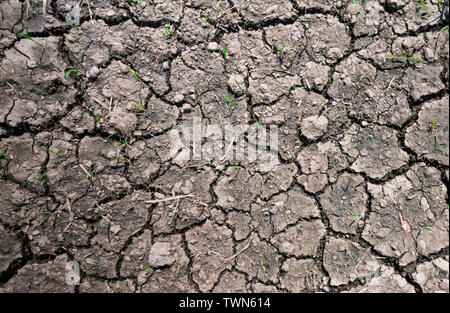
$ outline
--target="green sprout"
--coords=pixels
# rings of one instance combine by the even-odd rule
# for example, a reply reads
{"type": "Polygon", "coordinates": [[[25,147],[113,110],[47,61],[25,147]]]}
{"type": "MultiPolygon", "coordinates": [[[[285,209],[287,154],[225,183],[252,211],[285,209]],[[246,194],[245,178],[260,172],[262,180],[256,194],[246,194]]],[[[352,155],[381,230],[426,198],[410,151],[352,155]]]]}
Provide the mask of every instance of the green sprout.
{"type": "Polygon", "coordinates": [[[239,83],[236,83],[241,92],[245,94],[246,93],[244,89],[241,87],[239,83]]]}
{"type": "Polygon", "coordinates": [[[440,148],[438,149],[441,149],[441,145],[439,140],[437,136],[435,134],[434,138],[435,136],[435,141],[436,145],[440,148]]]}
{"type": "Polygon", "coordinates": [[[19,33],[18,36],[19,34],[19,36],[32,41],[35,42],[35,41],[30,35],[26,34],[19,33]]]}
{"type": "Polygon", "coordinates": [[[94,178],[94,174],[92,170],[90,170],[88,171],[90,178],[91,182],[93,183],[95,179],[94,178]]]}
{"type": "Polygon", "coordinates": [[[61,154],[50,149],[49,148],[45,148],[45,151],[49,152],[59,157],[63,157],[62,156],[61,154]]]}
{"type": "Polygon", "coordinates": [[[139,74],[135,71],[129,67],[128,66],[129,71],[134,75],[139,82],[143,83],[143,82],[139,74]]]}
{"type": "Polygon", "coordinates": [[[356,221],[359,216],[359,213],[355,215],[352,221],[349,225],[349,227],[356,221]]]}
{"type": "Polygon", "coordinates": [[[173,37],[173,33],[171,29],[169,28],[171,27],[165,26],[164,34],[170,39],[174,38],[173,37]]]}
{"type": "Polygon", "coordinates": [[[360,78],[359,81],[361,81],[374,69],[370,69],[364,73],[360,78]]]}
{"type": "Polygon", "coordinates": [[[440,126],[440,124],[436,122],[433,122],[430,126],[431,129],[434,129],[440,126]]]}
{"type": "Polygon", "coordinates": [[[26,182],[29,184],[31,184],[37,181],[40,182],[41,185],[43,185],[45,181],[45,177],[47,176],[47,172],[46,172],[41,175],[39,175],[41,176],[35,179],[37,180],[32,179],[26,182]]]}
{"type": "Polygon", "coordinates": [[[67,71],[65,75],[65,79],[67,80],[71,73],[76,73],[78,77],[79,76],[84,76],[86,75],[82,72],[76,69],[71,69],[67,71]]]}
{"type": "Polygon", "coordinates": [[[443,28],[442,29],[441,31],[447,31],[448,33],[449,26],[448,25],[443,28]]]}
{"type": "Polygon", "coordinates": [[[357,18],[359,14],[359,10],[356,0],[353,0],[353,2],[357,10],[356,16],[357,18]]]}
{"type": "Polygon", "coordinates": [[[221,11],[221,7],[219,3],[213,2],[212,4],[216,6],[217,7],[219,11],[221,11]]]}
{"type": "Polygon", "coordinates": [[[285,49],[285,44],[283,44],[281,50],[278,51],[278,53],[280,56],[281,57],[282,56],[285,49]]]}
{"type": "Polygon", "coordinates": [[[292,85],[286,84],[284,85],[283,86],[283,87],[287,87],[292,89],[296,89],[298,87],[296,85],[292,85]]]}
{"type": "Polygon", "coordinates": [[[121,142],[121,144],[115,144],[116,147],[121,147],[125,145],[128,145],[129,143],[129,141],[126,141],[120,140],[121,142]]]}
{"type": "Polygon", "coordinates": [[[405,55],[402,55],[398,56],[392,56],[385,59],[385,61],[392,61],[400,59],[410,61],[414,63],[426,63],[426,62],[419,58],[405,55]]]}
{"type": "Polygon", "coordinates": [[[134,0],[132,1],[136,4],[138,4],[142,3],[142,0],[134,0]]]}
{"type": "Polygon", "coordinates": [[[428,227],[423,228],[427,230],[429,231],[432,231],[432,229],[428,227]]]}
{"type": "Polygon", "coordinates": [[[104,220],[102,219],[100,222],[100,229],[103,229],[103,224],[104,220]]]}
{"type": "MultiPolygon", "coordinates": [[[[416,10],[416,14],[418,18],[421,18],[420,13],[420,11],[424,6],[426,2],[426,0],[420,0],[417,6],[416,10]]],[[[440,7],[440,4],[439,5],[440,7]]]]}
{"type": "Polygon", "coordinates": [[[223,55],[225,60],[227,59],[227,45],[224,45],[223,55]]]}
{"type": "Polygon", "coordinates": [[[262,126],[262,120],[258,121],[260,122],[255,126],[255,129],[260,128],[258,127],[262,126]]]}
{"type": "Polygon", "coordinates": [[[45,211],[44,210],[43,214],[49,215],[53,213],[49,211],[45,211]]]}
{"type": "Polygon", "coordinates": [[[100,116],[95,114],[94,109],[92,110],[92,114],[94,118],[94,119],[96,122],[100,122],[100,116]]]}
{"type": "Polygon", "coordinates": [[[233,102],[234,101],[230,98],[226,96],[224,96],[229,103],[232,104],[233,102]]]}
{"type": "Polygon", "coordinates": [[[260,262],[261,268],[265,271],[267,271],[267,265],[263,263],[262,259],[260,262]]]}
{"type": "Polygon", "coordinates": [[[440,0],[437,1],[438,10],[440,10],[440,4],[441,6],[440,1],[440,0]]]}
{"type": "Polygon", "coordinates": [[[136,102],[132,102],[132,104],[133,104],[139,108],[144,112],[148,111],[141,105],[143,104],[139,104],[136,102]]]}
{"type": "Polygon", "coordinates": [[[238,161],[238,165],[229,166],[229,168],[239,168],[242,166],[240,165],[242,161],[242,155],[240,155],[240,157],[238,161]]]}
{"type": "Polygon", "coordinates": [[[206,26],[211,25],[211,22],[210,22],[207,14],[204,14],[205,21],[200,25],[203,27],[208,27],[206,26]]]}
{"type": "Polygon", "coordinates": [[[8,160],[10,160],[13,158],[5,152],[1,151],[0,152],[0,158],[4,158],[8,160]]]}

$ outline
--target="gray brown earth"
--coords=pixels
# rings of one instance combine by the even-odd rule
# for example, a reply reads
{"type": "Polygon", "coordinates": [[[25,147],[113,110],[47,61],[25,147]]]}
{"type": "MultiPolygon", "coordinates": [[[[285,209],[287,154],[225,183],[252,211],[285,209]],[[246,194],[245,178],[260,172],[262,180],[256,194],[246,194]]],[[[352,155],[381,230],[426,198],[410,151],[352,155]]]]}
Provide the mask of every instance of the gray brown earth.
{"type": "Polygon", "coordinates": [[[449,62],[448,1],[384,0],[380,1],[322,0],[237,0],[205,1],[200,0],[82,1],[80,27],[66,25],[69,1],[49,1],[44,14],[41,0],[0,2],[0,250],[0,292],[445,292],[449,292],[449,219],[448,196],[449,168],[449,62]],[[277,125],[279,129],[279,166],[268,173],[260,163],[247,161],[223,163],[216,161],[184,161],[170,157],[170,128],[199,116],[205,124],[277,125]],[[81,283],[75,286],[66,284],[66,263],[73,260],[80,265],[81,283]],[[149,204],[144,201],[190,194],[196,196],[149,204]]]}

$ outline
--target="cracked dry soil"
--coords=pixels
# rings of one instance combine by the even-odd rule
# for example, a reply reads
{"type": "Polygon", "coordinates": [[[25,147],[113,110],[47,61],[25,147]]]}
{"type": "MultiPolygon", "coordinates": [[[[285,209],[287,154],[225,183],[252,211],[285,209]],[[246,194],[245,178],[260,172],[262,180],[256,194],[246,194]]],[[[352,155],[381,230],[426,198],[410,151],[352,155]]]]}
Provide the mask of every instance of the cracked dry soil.
{"type": "Polygon", "coordinates": [[[49,1],[44,15],[41,0],[2,0],[0,4],[0,235],[0,292],[449,292],[449,220],[448,197],[449,167],[449,66],[448,1],[427,0],[421,8],[416,0],[351,1],[347,0],[223,0],[214,2],[205,0],[82,1],[80,27],[65,24],[70,1],[49,1]],[[256,162],[241,161],[240,168],[216,161],[181,161],[170,158],[170,128],[190,120],[197,115],[207,124],[277,125],[279,129],[279,166],[268,173],[256,162]],[[79,285],[66,284],[66,265],[70,260],[79,263],[81,280],[79,285]],[[196,196],[149,204],[144,201],[190,194],[196,196]],[[379,12],[376,22],[367,23],[374,12],[379,12]],[[230,105],[224,96],[234,99],[230,105]]]}

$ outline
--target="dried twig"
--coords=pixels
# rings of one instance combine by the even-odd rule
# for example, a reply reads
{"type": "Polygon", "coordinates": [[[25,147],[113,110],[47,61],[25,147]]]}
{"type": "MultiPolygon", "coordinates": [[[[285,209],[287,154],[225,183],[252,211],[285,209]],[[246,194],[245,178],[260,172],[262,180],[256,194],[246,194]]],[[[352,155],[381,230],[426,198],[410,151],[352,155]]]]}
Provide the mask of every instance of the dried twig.
{"type": "Polygon", "coordinates": [[[228,147],[225,153],[221,159],[218,161],[222,162],[224,161],[231,149],[233,145],[235,140],[237,139],[237,135],[235,134],[228,147]]]}
{"type": "Polygon", "coordinates": [[[356,271],[357,267],[358,267],[364,258],[367,254],[370,249],[370,247],[368,248],[367,249],[364,255],[362,256],[353,269],[353,271],[357,272],[356,271]]]}
{"type": "Polygon", "coordinates": [[[229,262],[234,259],[240,254],[244,251],[249,248],[251,244],[253,239],[250,239],[249,243],[242,249],[238,252],[230,257],[226,259],[224,263],[215,269],[216,271],[224,266],[229,262]]]}
{"type": "Polygon", "coordinates": [[[71,210],[71,206],[70,201],[68,197],[66,197],[67,200],[66,201],[68,209],[70,215],[70,219],[69,223],[65,228],[63,231],[64,232],[68,231],[67,230],[71,225],[73,221],[74,217],[74,216],[71,210]]]}
{"type": "Polygon", "coordinates": [[[195,197],[195,195],[191,194],[187,194],[189,195],[185,195],[173,196],[168,198],[160,199],[156,199],[144,201],[144,203],[156,203],[170,201],[181,199],[187,197],[195,197]]]}

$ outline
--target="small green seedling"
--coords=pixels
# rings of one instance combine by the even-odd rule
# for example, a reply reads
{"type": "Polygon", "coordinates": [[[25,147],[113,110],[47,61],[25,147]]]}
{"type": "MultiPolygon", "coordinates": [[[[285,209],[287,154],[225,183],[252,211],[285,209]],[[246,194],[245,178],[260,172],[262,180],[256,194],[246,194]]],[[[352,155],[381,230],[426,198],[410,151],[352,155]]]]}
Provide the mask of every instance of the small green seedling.
{"type": "Polygon", "coordinates": [[[359,81],[361,81],[374,69],[370,69],[364,73],[360,78],[359,81]]]}
{"type": "Polygon", "coordinates": [[[292,89],[296,89],[298,87],[296,85],[292,85],[286,84],[284,85],[283,86],[283,87],[287,87],[292,89]]]}
{"type": "Polygon", "coordinates": [[[436,122],[433,122],[430,126],[431,129],[434,129],[440,126],[440,124],[436,122]]]}
{"type": "Polygon", "coordinates": [[[71,69],[67,71],[65,75],[65,79],[67,80],[71,73],[74,73],[78,75],[76,76],[84,76],[86,75],[82,72],[76,69],[71,69]]]}
{"type": "Polygon", "coordinates": [[[61,157],[63,156],[59,153],[47,148],[45,148],[45,151],[49,152],[59,157],[61,157]]]}
{"type": "Polygon", "coordinates": [[[129,71],[134,75],[139,82],[143,83],[143,82],[139,74],[135,71],[129,67],[128,66],[129,71]]]}
{"type": "Polygon", "coordinates": [[[428,227],[423,228],[427,230],[429,231],[432,231],[432,229],[428,227]]]}
{"type": "Polygon", "coordinates": [[[18,34],[19,36],[32,41],[42,47],[43,47],[41,43],[40,45],[40,43],[35,41],[29,34],[24,34],[20,33],[18,34]]]}
{"type": "Polygon", "coordinates": [[[356,220],[359,216],[359,213],[355,215],[352,221],[349,226],[350,227],[356,220]]]}
{"type": "Polygon", "coordinates": [[[94,109],[92,110],[92,114],[94,118],[94,119],[96,122],[100,122],[100,116],[95,114],[94,109]]]}
{"type": "Polygon", "coordinates": [[[262,271],[267,271],[267,265],[263,263],[262,259],[260,262],[261,268],[264,270],[262,271]]]}
{"type": "Polygon", "coordinates": [[[0,151],[0,158],[3,158],[7,160],[11,160],[12,158],[11,156],[6,153],[2,151],[0,151]]]}
{"type": "Polygon", "coordinates": [[[234,101],[230,98],[226,96],[224,96],[229,103],[232,104],[233,102],[234,101]]]}
{"type": "Polygon", "coordinates": [[[417,6],[416,11],[418,17],[420,18],[420,17],[419,13],[422,8],[423,8],[425,3],[426,3],[426,0],[420,0],[417,6]]]}
{"type": "Polygon", "coordinates": [[[398,194],[400,191],[402,187],[397,188],[394,192],[394,195],[398,195],[398,194]]]}
{"type": "Polygon", "coordinates": [[[358,5],[356,1],[357,0],[353,0],[353,2],[357,10],[357,12],[355,16],[358,17],[359,13],[359,10],[358,5]]]}
{"type": "Polygon", "coordinates": [[[449,26],[445,26],[444,29],[443,27],[441,31],[447,31],[448,33],[449,29],[449,26]]]}
{"type": "Polygon", "coordinates": [[[103,224],[104,220],[102,219],[100,222],[100,229],[103,229],[103,224]]]}
{"type": "Polygon", "coordinates": [[[401,60],[405,60],[410,61],[413,63],[426,63],[426,62],[419,58],[406,55],[401,55],[399,56],[392,56],[385,59],[385,63],[387,61],[401,60]]]}
{"type": "Polygon", "coordinates": [[[142,0],[133,0],[134,4],[138,4],[142,3],[142,0]]]}
{"type": "Polygon", "coordinates": [[[440,4],[441,6],[440,0],[437,1],[438,10],[440,10],[440,4]]]}
{"type": "Polygon", "coordinates": [[[210,22],[207,14],[204,14],[205,21],[200,25],[203,27],[208,27],[206,26],[211,25],[211,22],[210,22]]]}
{"type": "Polygon", "coordinates": [[[148,111],[141,105],[143,104],[139,104],[136,102],[132,102],[132,104],[133,104],[139,108],[144,112],[148,111]]]}
{"type": "Polygon", "coordinates": [[[49,211],[45,211],[44,210],[43,214],[49,215],[53,213],[49,211]]]}
{"type": "Polygon", "coordinates": [[[92,170],[90,170],[88,171],[90,178],[91,182],[93,183],[95,179],[94,176],[94,174],[92,170]]]}
{"type": "Polygon", "coordinates": [[[215,2],[211,3],[217,7],[219,11],[221,11],[221,7],[219,3],[215,2]]]}
{"type": "Polygon", "coordinates": [[[285,48],[285,44],[283,44],[281,50],[278,51],[279,56],[281,57],[283,55],[285,48]]]}
{"type": "Polygon", "coordinates": [[[45,177],[47,176],[47,172],[43,173],[39,178],[36,178],[36,180],[32,179],[27,182],[29,184],[31,184],[37,181],[40,182],[41,185],[43,185],[45,181],[45,177]]]}
{"type": "Polygon", "coordinates": [[[258,127],[262,126],[262,120],[258,121],[260,122],[255,126],[255,129],[260,128],[258,127]]]}
{"type": "Polygon", "coordinates": [[[242,155],[241,155],[238,161],[238,165],[229,166],[229,168],[239,168],[242,166],[240,165],[242,161],[242,155]]]}
{"type": "Polygon", "coordinates": [[[441,145],[439,140],[437,136],[435,134],[434,138],[435,136],[435,142],[439,149],[441,149],[441,145]]]}
{"type": "Polygon", "coordinates": [[[26,34],[19,33],[18,36],[19,34],[19,36],[32,41],[35,42],[35,41],[30,35],[26,34]]]}
{"type": "Polygon", "coordinates": [[[129,141],[120,140],[121,142],[121,144],[115,144],[116,147],[121,147],[125,145],[128,145],[129,143],[129,141]]]}
{"type": "Polygon", "coordinates": [[[171,27],[165,26],[164,34],[170,39],[174,38],[173,37],[173,33],[171,29],[169,28],[171,27]]]}
{"type": "Polygon", "coordinates": [[[344,124],[348,129],[350,126],[350,122],[343,122],[343,126],[344,124]]]}
{"type": "Polygon", "coordinates": [[[240,85],[239,83],[236,83],[238,88],[239,88],[242,93],[245,94],[246,92],[240,85]]]}

